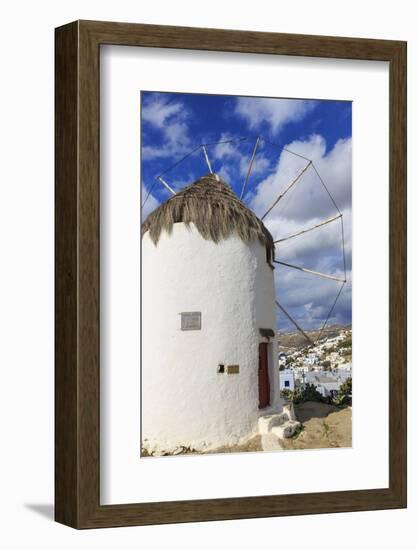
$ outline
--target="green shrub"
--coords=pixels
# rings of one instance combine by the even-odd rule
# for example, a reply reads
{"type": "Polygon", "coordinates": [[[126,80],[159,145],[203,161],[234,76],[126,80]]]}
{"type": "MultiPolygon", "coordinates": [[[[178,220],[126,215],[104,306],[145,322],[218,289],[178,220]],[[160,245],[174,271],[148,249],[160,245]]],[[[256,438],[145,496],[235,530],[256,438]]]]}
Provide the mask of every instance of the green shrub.
{"type": "Polygon", "coordinates": [[[326,402],[317,390],[313,384],[307,384],[304,390],[297,388],[293,391],[289,390],[281,390],[281,396],[286,399],[296,404],[308,401],[326,402]]]}
{"type": "Polygon", "coordinates": [[[315,401],[334,405],[340,407],[351,405],[352,401],[352,378],[348,378],[340,387],[338,392],[333,396],[324,397],[319,393],[314,385],[307,383],[304,389],[297,388],[293,391],[289,390],[282,390],[280,396],[296,404],[302,403],[308,401],[315,401]]]}
{"type": "Polygon", "coordinates": [[[352,392],[352,378],[350,377],[343,383],[341,385],[339,389],[339,393],[340,393],[347,396],[351,396],[352,392]]]}
{"type": "Polygon", "coordinates": [[[343,383],[341,385],[337,394],[336,398],[337,402],[337,406],[343,406],[352,404],[352,378],[350,377],[343,383]]]}

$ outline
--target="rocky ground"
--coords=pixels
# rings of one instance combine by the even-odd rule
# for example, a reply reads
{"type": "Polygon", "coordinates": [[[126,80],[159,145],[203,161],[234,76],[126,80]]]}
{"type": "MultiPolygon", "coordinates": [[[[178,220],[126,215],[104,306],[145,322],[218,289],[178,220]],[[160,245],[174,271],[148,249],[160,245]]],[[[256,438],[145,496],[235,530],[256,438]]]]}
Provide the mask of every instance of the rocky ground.
{"type": "Polygon", "coordinates": [[[292,438],[284,440],[280,442],[283,449],[309,449],[339,447],[350,447],[352,444],[352,411],[350,407],[340,409],[334,406],[316,402],[307,402],[297,405],[295,408],[297,418],[303,425],[303,429],[296,435],[292,438]]]}
{"type": "MultiPolygon", "coordinates": [[[[305,338],[298,330],[285,333],[279,333],[278,337],[280,346],[280,351],[284,351],[296,348],[297,350],[305,347],[307,343],[305,338]]],[[[318,330],[306,331],[306,333],[314,343],[321,334],[321,341],[325,338],[332,338],[339,335],[340,330],[351,329],[351,325],[344,326],[340,325],[331,325],[326,327],[323,331],[318,330]]]]}
{"type": "Polygon", "coordinates": [[[214,450],[209,451],[204,454],[209,454],[244,452],[249,452],[262,451],[261,439],[261,435],[256,435],[243,444],[239,444],[230,446],[223,446],[214,450]]]}
{"type": "MultiPolygon", "coordinates": [[[[305,402],[295,406],[296,417],[302,424],[302,428],[296,435],[289,439],[279,440],[279,444],[283,450],[313,449],[339,447],[350,447],[352,443],[352,429],[351,425],[352,415],[351,407],[341,408],[318,402],[305,402]]],[[[268,450],[277,450],[277,446],[263,448],[262,435],[256,435],[245,443],[239,445],[225,446],[209,451],[203,454],[211,454],[245,452],[252,452],[268,450]]],[[[196,450],[185,448],[174,454],[194,454],[196,450]]],[[[146,452],[142,450],[142,456],[149,456],[146,452]]]]}
{"type": "MultiPolygon", "coordinates": [[[[281,448],[285,450],[308,449],[339,447],[350,447],[352,443],[352,429],[351,424],[352,412],[350,407],[341,409],[334,406],[316,402],[306,402],[294,406],[297,419],[302,422],[303,428],[294,437],[280,441],[281,448]]],[[[244,444],[218,448],[209,452],[214,453],[249,452],[259,451],[263,451],[261,436],[257,435],[244,444]]]]}

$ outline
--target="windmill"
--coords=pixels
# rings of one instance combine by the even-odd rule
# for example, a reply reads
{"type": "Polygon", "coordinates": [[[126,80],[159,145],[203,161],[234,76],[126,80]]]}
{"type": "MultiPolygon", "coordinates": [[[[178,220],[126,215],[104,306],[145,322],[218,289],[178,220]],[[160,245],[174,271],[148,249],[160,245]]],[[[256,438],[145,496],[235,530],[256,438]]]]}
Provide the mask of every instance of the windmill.
{"type": "MultiPolygon", "coordinates": [[[[156,177],[154,183],[162,186],[169,197],[144,220],[142,228],[142,448],[149,454],[175,453],[180,449],[206,450],[243,441],[255,433],[266,434],[271,432],[282,437],[292,434],[298,424],[281,398],[275,361],[278,356],[276,333],[276,312],[288,319],[312,346],[314,340],[275,295],[275,267],[337,283],[340,287],[319,333],[320,338],[346,282],[346,267],[344,257],[343,216],[312,161],[292,150],[285,153],[301,160],[302,166],[289,166],[292,176],[281,189],[277,190],[272,177],[269,190],[272,200],[259,216],[245,202],[251,191],[251,177],[259,169],[258,156],[264,145],[277,147],[257,137],[222,140],[201,144],[156,177]],[[275,236],[273,223],[266,225],[276,210],[309,173],[317,174],[322,188],[336,210],[332,216],[282,236],[275,236]],[[344,275],[328,273],[290,262],[284,248],[304,235],[316,232],[335,223],[341,223],[344,275]],[[230,148],[236,143],[251,148],[240,191],[235,193],[225,180],[223,169],[216,172],[210,154],[217,147],[230,148]],[[172,170],[193,158],[198,158],[206,165],[203,174],[181,189],[169,177],[172,170]]],[[[143,209],[152,191],[152,186],[142,204],[143,209]]]]}
{"type": "Polygon", "coordinates": [[[302,189],[307,174],[313,174],[316,179],[315,186],[328,200],[333,210],[332,215],[324,217],[311,225],[274,239],[275,249],[275,264],[297,272],[337,283],[337,288],[332,302],[318,331],[318,335],[314,342],[298,319],[298,322],[280,300],[275,300],[279,315],[288,320],[305,339],[309,346],[314,346],[321,338],[343,291],[347,282],[344,225],[343,214],[329,190],[314,161],[300,153],[278,145],[260,137],[255,137],[241,137],[200,144],[191,150],[184,156],[156,176],[153,184],[146,195],[142,204],[142,210],[149,198],[156,183],[161,184],[170,195],[174,196],[176,192],[171,185],[167,182],[168,176],[172,171],[193,156],[200,156],[207,166],[210,174],[214,174],[208,151],[212,147],[238,145],[245,142],[252,147],[249,159],[239,195],[239,199],[246,203],[245,198],[248,193],[251,175],[257,155],[262,146],[268,145],[277,150],[287,154],[289,158],[293,157],[302,161],[301,165],[294,166],[294,172],[285,183],[282,190],[277,189],[274,198],[260,216],[268,228],[268,220],[271,214],[279,211],[281,201],[297,186],[302,189]],[[331,224],[332,226],[339,224],[340,240],[341,273],[337,274],[327,273],[285,261],[281,256],[280,252],[283,247],[312,232],[323,229],[331,224]]]}

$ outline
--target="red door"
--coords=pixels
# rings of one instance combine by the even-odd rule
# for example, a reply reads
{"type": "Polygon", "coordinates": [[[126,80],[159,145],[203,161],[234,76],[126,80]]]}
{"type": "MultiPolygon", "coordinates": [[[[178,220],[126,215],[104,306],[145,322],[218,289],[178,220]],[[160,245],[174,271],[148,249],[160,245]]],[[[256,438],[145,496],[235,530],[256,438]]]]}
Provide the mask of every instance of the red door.
{"type": "Polygon", "coordinates": [[[270,388],[268,372],[268,343],[259,343],[259,362],[258,375],[259,397],[259,409],[269,406],[270,402],[270,388]]]}

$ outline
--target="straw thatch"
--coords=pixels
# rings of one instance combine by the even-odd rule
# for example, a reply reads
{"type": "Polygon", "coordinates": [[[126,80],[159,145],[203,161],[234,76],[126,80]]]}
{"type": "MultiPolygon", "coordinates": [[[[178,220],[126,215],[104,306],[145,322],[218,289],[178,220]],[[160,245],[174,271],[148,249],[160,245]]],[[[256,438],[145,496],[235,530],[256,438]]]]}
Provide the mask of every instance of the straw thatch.
{"type": "Polygon", "coordinates": [[[142,235],[148,231],[151,239],[156,246],[163,230],[171,234],[174,223],[182,222],[188,225],[193,223],[203,238],[217,243],[233,234],[238,236],[245,242],[259,240],[266,248],[268,252],[268,260],[272,261],[274,257],[274,247],[273,238],[260,219],[240,201],[230,187],[223,180],[210,173],[183,189],[160,206],[148,216],[142,226],[142,235]]]}

